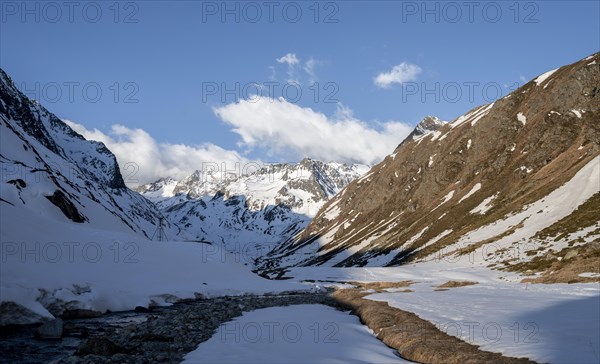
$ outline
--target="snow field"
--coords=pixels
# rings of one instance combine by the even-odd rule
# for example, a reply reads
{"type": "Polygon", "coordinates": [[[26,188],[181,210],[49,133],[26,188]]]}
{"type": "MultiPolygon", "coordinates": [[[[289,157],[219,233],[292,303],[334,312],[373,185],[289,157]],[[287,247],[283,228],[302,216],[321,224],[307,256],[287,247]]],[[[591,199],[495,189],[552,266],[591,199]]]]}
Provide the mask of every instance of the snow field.
{"type": "Polygon", "coordinates": [[[215,363],[219,362],[236,363],[387,363],[407,362],[394,355],[394,351],[378,340],[368,328],[362,325],[357,317],[323,305],[296,305],[294,306],[265,308],[245,313],[240,317],[221,325],[216,334],[206,342],[200,344],[196,350],[186,355],[183,363],[215,363]]]}

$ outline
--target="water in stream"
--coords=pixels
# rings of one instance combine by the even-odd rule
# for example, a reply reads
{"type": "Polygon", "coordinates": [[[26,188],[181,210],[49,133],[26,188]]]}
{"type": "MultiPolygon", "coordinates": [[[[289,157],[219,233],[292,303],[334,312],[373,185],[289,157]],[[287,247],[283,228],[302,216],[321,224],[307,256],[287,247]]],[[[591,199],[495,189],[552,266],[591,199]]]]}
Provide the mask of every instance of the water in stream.
{"type": "Polygon", "coordinates": [[[36,328],[40,325],[25,325],[0,327],[0,357],[4,363],[34,363],[47,362],[72,356],[82,342],[90,336],[102,336],[115,329],[145,322],[149,315],[158,313],[140,313],[132,311],[111,313],[96,318],[74,319],[64,320],[64,337],[60,340],[41,340],[35,338],[36,328]]]}

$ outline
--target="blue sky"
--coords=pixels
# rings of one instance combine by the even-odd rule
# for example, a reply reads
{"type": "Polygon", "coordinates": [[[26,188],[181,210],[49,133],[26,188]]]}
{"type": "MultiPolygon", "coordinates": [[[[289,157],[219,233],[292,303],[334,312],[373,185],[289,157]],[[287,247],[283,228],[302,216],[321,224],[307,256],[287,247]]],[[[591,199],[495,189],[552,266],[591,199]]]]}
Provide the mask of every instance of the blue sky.
{"type": "MultiPolygon", "coordinates": [[[[133,134],[117,133],[111,128],[117,124],[129,130],[143,129],[156,144],[215,147],[244,159],[272,161],[295,160],[305,156],[371,163],[381,157],[381,150],[364,159],[342,152],[348,145],[337,144],[324,151],[308,141],[297,144],[291,135],[285,135],[287,128],[305,139],[319,133],[321,121],[326,127],[345,121],[328,133],[351,129],[374,137],[364,142],[378,144],[378,138],[400,136],[417,123],[426,114],[450,120],[474,107],[490,101],[543,72],[575,61],[600,50],[599,1],[569,1],[473,2],[470,9],[465,2],[350,1],[330,2],[235,2],[153,1],[131,2],[75,2],[71,10],[61,2],[1,2],[0,65],[30,97],[35,98],[60,117],[82,125],[87,131],[114,136],[112,142],[132,142],[133,134]],[[259,108],[260,102],[236,108],[235,99],[251,96],[258,83],[265,97],[270,84],[276,97],[287,96],[290,105],[274,102],[264,104],[266,109],[279,107],[284,116],[276,121],[268,118],[278,113],[259,108]],[[291,128],[286,127],[288,113],[312,120],[303,127],[302,120],[290,121],[291,128]],[[237,83],[240,92],[222,96],[223,89],[235,89],[237,83]],[[302,98],[296,98],[296,90],[301,90],[302,98]],[[382,82],[374,82],[380,73],[382,82]]],[[[386,147],[402,140],[385,139],[386,147]]]]}

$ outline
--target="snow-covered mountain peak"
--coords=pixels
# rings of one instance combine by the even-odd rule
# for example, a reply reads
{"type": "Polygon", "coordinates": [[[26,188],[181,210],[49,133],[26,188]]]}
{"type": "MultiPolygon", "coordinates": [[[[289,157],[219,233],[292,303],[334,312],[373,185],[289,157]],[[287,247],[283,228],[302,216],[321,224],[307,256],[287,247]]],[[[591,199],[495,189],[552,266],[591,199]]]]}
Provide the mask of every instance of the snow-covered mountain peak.
{"type": "Polygon", "coordinates": [[[146,198],[153,202],[161,200],[165,198],[172,197],[174,194],[174,190],[179,182],[171,177],[165,177],[151,183],[138,186],[135,190],[140,193],[143,193],[146,198]]]}
{"type": "Polygon", "coordinates": [[[179,181],[168,178],[161,179],[153,183],[141,186],[136,190],[155,203],[171,221],[176,223],[182,228],[181,237],[214,241],[262,241],[285,240],[304,227],[323,205],[350,182],[364,174],[370,167],[365,165],[336,163],[332,162],[327,163],[307,158],[297,163],[276,163],[256,165],[251,168],[241,168],[251,173],[237,175],[230,173],[223,174],[216,170],[196,171],[179,181]]]}
{"type": "Polygon", "coordinates": [[[436,131],[445,125],[447,122],[443,121],[437,117],[433,116],[425,116],[417,125],[413,131],[409,134],[401,144],[409,141],[413,141],[418,139],[428,134],[436,131]]]}

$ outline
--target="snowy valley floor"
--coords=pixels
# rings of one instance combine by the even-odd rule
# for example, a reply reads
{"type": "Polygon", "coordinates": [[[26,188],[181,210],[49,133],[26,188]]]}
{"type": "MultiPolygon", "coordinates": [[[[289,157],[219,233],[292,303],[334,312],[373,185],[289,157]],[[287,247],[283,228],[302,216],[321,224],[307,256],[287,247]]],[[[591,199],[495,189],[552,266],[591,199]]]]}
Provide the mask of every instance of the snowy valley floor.
{"type": "MultiPolygon", "coordinates": [[[[431,322],[441,332],[477,346],[483,351],[499,353],[507,357],[525,357],[538,362],[567,363],[600,363],[600,284],[523,284],[517,274],[494,271],[474,265],[436,261],[391,268],[341,268],[311,267],[290,269],[286,274],[287,280],[271,281],[255,275],[243,255],[226,253],[210,245],[194,243],[162,243],[134,240],[128,235],[106,238],[98,231],[93,242],[74,246],[72,256],[67,249],[56,255],[56,247],[66,249],[70,245],[58,244],[39,247],[39,254],[30,246],[25,248],[18,244],[3,244],[0,282],[3,323],[35,323],[75,310],[96,312],[132,310],[138,306],[168,305],[182,299],[191,299],[192,303],[175,305],[164,315],[151,312],[144,315],[144,322],[115,327],[108,337],[119,341],[115,355],[125,361],[127,342],[176,354],[163,357],[166,362],[175,362],[185,357],[188,361],[237,362],[397,362],[401,360],[354,316],[347,314],[348,307],[330,308],[339,305],[325,291],[336,286],[339,292],[352,287],[365,301],[386,303],[403,311],[415,313],[423,323],[431,322]],[[471,282],[476,284],[445,288],[437,287],[450,281],[471,282]],[[396,287],[355,282],[407,282],[396,287]],[[10,311],[7,302],[16,302],[26,310],[10,311]],[[304,292],[289,296],[286,292],[304,292]]],[[[426,327],[414,320],[411,331],[418,333],[426,327]]],[[[369,322],[369,313],[360,313],[362,323],[369,322]]],[[[374,333],[386,342],[378,328],[374,333]]],[[[156,355],[151,349],[142,355],[156,355]]]]}
{"type": "Polygon", "coordinates": [[[348,287],[350,282],[390,282],[409,281],[414,282],[407,287],[372,289],[364,291],[366,299],[387,302],[390,306],[414,313],[423,319],[432,323],[443,332],[479,346],[482,350],[499,353],[512,357],[525,357],[537,362],[562,363],[600,363],[600,283],[572,284],[530,284],[520,283],[521,277],[514,274],[489,270],[479,267],[432,261],[403,267],[380,268],[294,268],[286,274],[297,280],[307,280],[329,286],[348,287]],[[472,285],[450,288],[440,288],[439,286],[450,281],[477,283],[472,285]]]}
{"type": "Polygon", "coordinates": [[[367,327],[363,326],[357,317],[327,306],[306,304],[287,307],[275,307],[262,309],[243,314],[242,316],[222,325],[214,336],[185,357],[185,363],[229,363],[242,362],[265,363],[329,363],[333,362],[348,363],[399,363],[406,362],[395,355],[393,350],[378,340],[367,327]]]}

